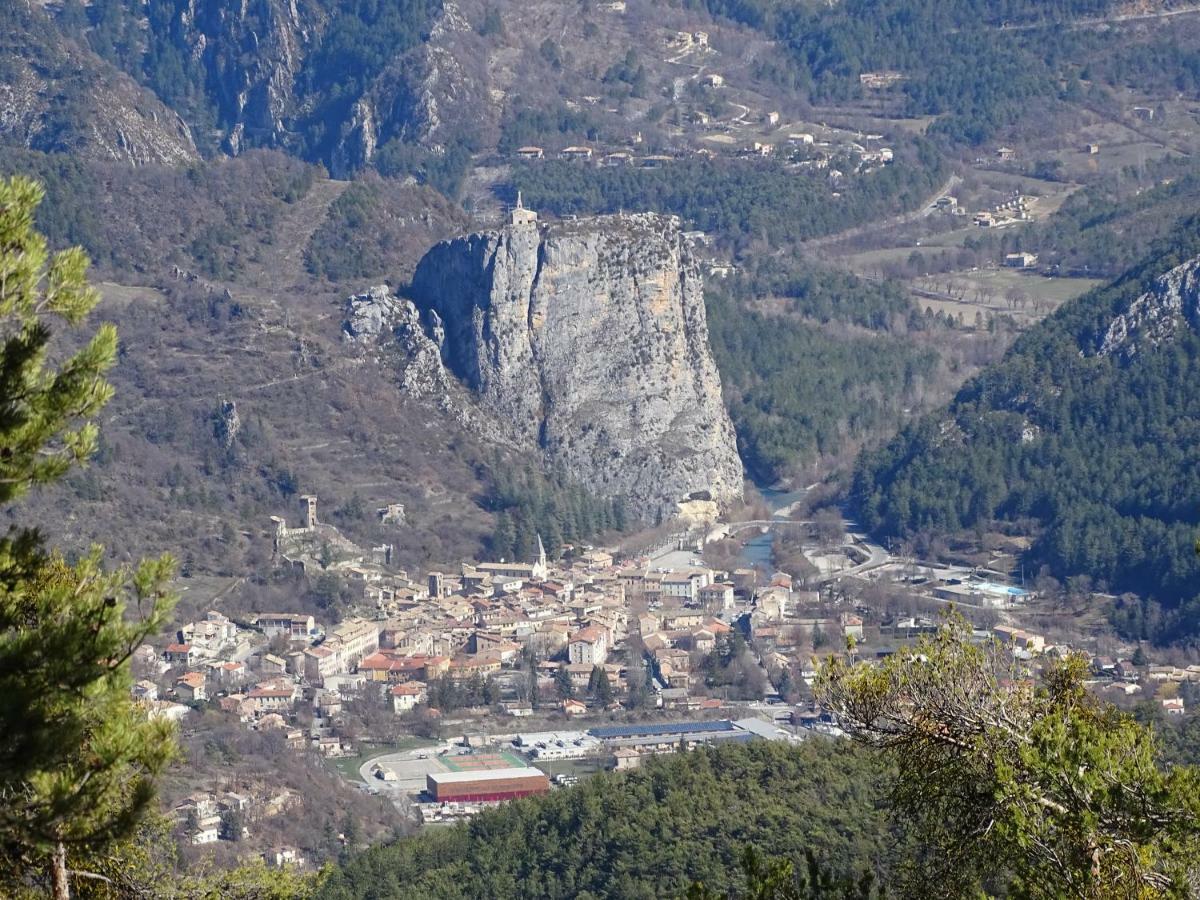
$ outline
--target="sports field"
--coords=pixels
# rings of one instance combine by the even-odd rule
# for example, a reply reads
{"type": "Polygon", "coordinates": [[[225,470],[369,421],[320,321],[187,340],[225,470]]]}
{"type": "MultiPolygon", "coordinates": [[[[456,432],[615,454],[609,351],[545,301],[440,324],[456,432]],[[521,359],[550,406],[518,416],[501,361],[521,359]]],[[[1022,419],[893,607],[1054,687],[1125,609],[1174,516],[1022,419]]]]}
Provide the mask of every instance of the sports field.
{"type": "Polygon", "coordinates": [[[439,762],[450,772],[475,771],[508,768],[524,768],[529,764],[520,757],[506,751],[440,757],[439,762]]]}

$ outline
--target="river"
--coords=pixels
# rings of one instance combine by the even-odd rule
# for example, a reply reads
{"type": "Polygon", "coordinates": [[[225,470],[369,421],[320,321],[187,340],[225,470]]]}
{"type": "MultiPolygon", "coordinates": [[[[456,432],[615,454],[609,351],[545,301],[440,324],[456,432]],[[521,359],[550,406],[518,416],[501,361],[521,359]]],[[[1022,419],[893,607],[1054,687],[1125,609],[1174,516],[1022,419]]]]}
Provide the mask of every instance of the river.
{"type": "MultiPolygon", "coordinates": [[[[770,529],[765,532],[756,534],[742,546],[738,559],[738,566],[745,568],[758,568],[770,571],[773,567],[772,554],[776,532],[770,529]]],[[[807,489],[791,490],[787,491],[760,487],[759,492],[768,507],[772,512],[772,518],[785,518],[776,514],[805,496],[807,489]]]]}

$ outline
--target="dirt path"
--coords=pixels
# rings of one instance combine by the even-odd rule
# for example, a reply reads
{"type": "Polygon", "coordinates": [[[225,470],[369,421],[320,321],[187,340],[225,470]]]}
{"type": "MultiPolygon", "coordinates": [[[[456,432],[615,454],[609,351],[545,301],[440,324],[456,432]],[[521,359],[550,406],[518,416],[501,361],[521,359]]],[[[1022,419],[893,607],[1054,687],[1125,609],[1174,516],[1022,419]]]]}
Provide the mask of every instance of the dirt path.
{"type": "Polygon", "coordinates": [[[244,277],[238,280],[262,288],[270,286],[278,287],[293,284],[305,278],[304,253],[312,236],[325,219],[330,207],[350,185],[347,181],[321,180],[315,182],[305,196],[288,207],[278,229],[275,251],[248,265],[244,277]]]}

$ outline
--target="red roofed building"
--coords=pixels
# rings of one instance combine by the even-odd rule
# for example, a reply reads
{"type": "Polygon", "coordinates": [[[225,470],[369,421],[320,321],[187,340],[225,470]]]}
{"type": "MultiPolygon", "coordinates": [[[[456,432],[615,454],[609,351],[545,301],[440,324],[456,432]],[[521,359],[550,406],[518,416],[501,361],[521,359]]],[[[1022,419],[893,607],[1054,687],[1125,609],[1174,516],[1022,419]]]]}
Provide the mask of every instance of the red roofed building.
{"type": "Polygon", "coordinates": [[[190,702],[203,701],[207,699],[205,674],[199,672],[188,672],[176,680],[176,692],[181,699],[190,702]]]}
{"type": "Polygon", "coordinates": [[[247,693],[247,698],[252,705],[255,714],[291,709],[296,697],[296,689],[294,685],[278,682],[266,682],[258,685],[247,693]]]}
{"type": "Polygon", "coordinates": [[[163,657],[168,663],[190,665],[196,657],[196,653],[190,644],[177,643],[172,643],[167,645],[163,653],[163,657]]]}
{"type": "Polygon", "coordinates": [[[390,691],[395,712],[399,714],[409,711],[419,704],[426,701],[428,695],[425,683],[418,681],[411,681],[393,686],[390,691]]]}

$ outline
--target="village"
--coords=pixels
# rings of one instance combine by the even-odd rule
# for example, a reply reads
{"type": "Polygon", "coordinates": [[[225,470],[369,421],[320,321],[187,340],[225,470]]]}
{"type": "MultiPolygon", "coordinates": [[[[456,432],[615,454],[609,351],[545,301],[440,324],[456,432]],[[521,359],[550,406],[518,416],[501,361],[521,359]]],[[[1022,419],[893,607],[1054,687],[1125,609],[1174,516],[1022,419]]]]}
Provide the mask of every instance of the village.
{"type": "MultiPolygon", "coordinates": [[[[814,734],[840,736],[838,724],[811,699],[818,655],[847,651],[864,660],[879,659],[941,626],[937,610],[953,607],[973,622],[978,640],[998,640],[1035,675],[1044,660],[1082,650],[1092,661],[1094,689],[1119,702],[1152,698],[1166,715],[1184,715],[1184,692],[1200,679],[1200,666],[1151,665],[1141,649],[1111,655],[1065,644],[1014,624],[1036,595],[989,570],[901,559],[842,527],[804,538],[810,566],[800,578],[753,563],[726,568],[704,562],[704,546],[742,531],[750,548],[806,526],[779,509],[770,519],[717,525],[706,532],[676,533],[635,554],[574,547],[554,561],[542,549],[533,561],[464,562],[456,572],[432,571],[419,578],[394,567],[388,545],[362,550],[318,517],[318,498],[304,496],[298,526],[272,519],[276,565],[316,576],[335,572],[357,598],[351,614],[336,622],[282,609],[236,621],[216,610],[180,627],[168,643],[139,649],[134,695],[156,715],[187,725],[196,713],[219,714],[253,732],[274,735],[296,754],[327,762],[364,791],[386,797],[416,823],[447,822],[472,815],[491,804],[573,783],[592,771],[635,768],[648,756],[724,741],[801,741],[814,734]],[[384,706],[404,739],[391,743],[345,728],[347,710],[368,701],[384,706]]],[[[289,797],[199,786],[173,809],[182,839],[193,847],[250,837],[246,822],[287,806],[289,797]]],[[[295,847],[270,846],[262,852],[271,866],[303,863],[295,847]]],[[[393,504],[376,511],[381,520],[403,518],[403,508],[393,504]]]]}

